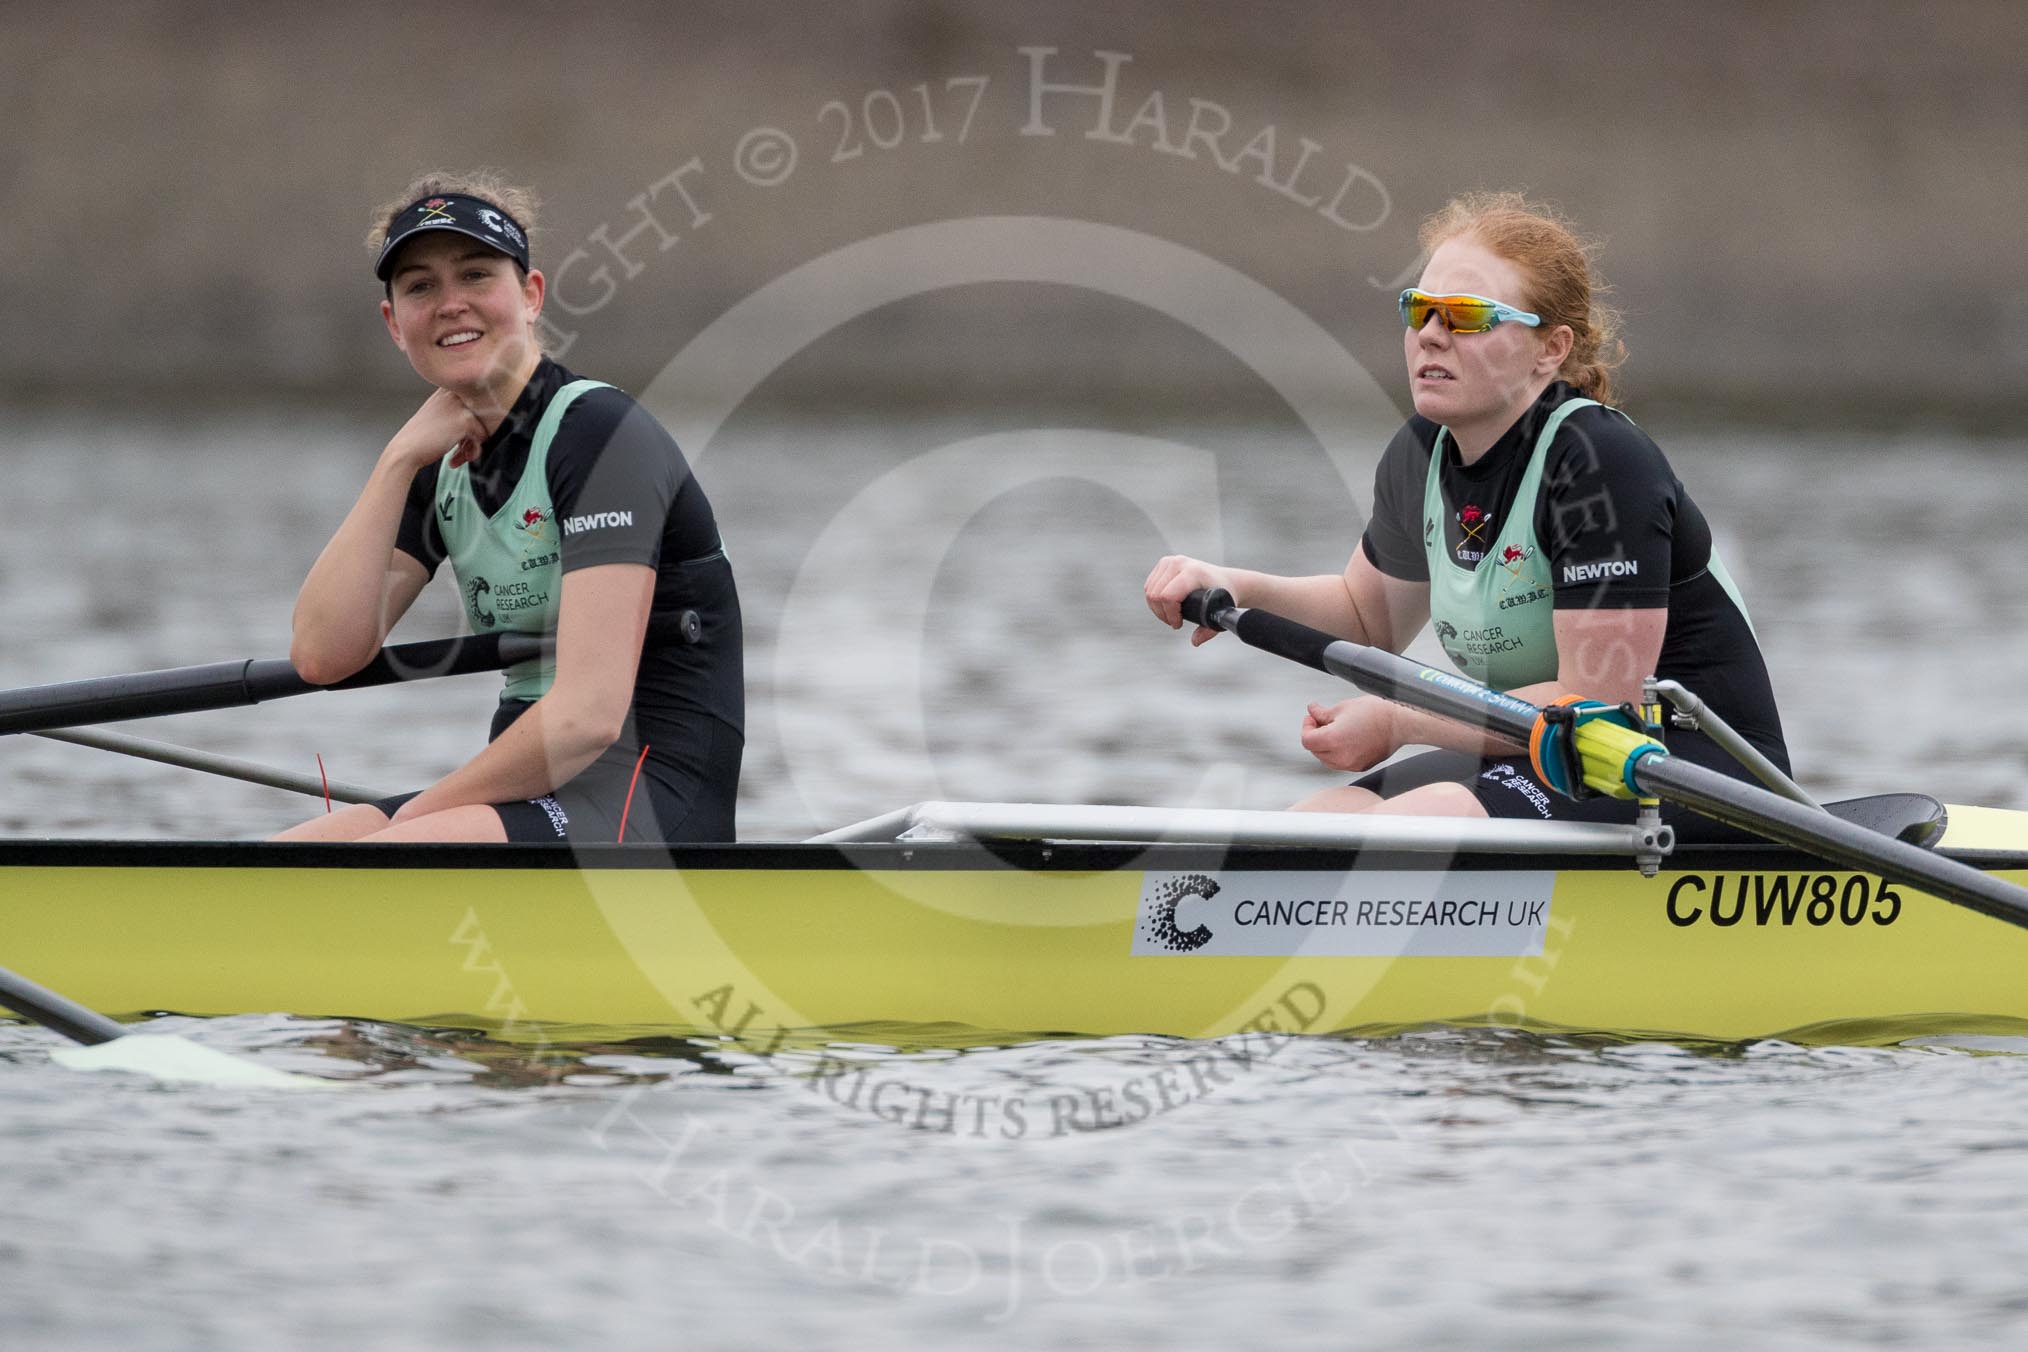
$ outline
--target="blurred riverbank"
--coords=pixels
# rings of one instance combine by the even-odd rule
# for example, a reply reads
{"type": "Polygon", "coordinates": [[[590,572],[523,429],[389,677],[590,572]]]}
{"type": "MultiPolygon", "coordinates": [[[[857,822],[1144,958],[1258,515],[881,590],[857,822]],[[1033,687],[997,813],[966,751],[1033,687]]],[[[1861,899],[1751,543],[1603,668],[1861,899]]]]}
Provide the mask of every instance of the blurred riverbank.
{"type": "Polygon", "coordinates": [[[362,239],[369,209],[423,166],[498,164],[548,196],[536,254],[550,274],[553,337],[570,364],[639,389],[771,286],[814,269],[800,303],[838,308],[852,341],[814,342],[772,376],[771,397],[804,411],[1156,407],[1173,417],[1253,417],[1276,393],[1177,311],[1207,283],[1178,273],[1163,251],[1231,270],[1296,311],[1390,390],[1400,359],[1390,296],[1416,267],[1415,223],[1456,190],[1509,185],[1555,200],[1599,238],[1627,320],[1629,394],[1639,410],[1755,422],[1987,429],[2028,424],[2028,314],[2007,303],[2028,281],[2018,242],[2028,185],[2016,172],[2028,127],[2028,9],[1983,1],[1938,10],[1816,2],[1608,10],[1541,1],[1437,15],[1378,4],[912,3],[894,0],[830,7],[614,3],[568,17],[535,3],[263,7],[256,23],[234,6],[127,1],[87,7],[0,6],[0,227],[11,246],[0,394],[14,402],[146,405],[401,395],[412,379],[381,333],[362,239]],[[914,242],[922,289],[872,293],[848,251],[918,228],[1006,218],[1087,223],[1148,247],[1112,255],[1078,244],[971,255],[943,235],[914,242]]]}

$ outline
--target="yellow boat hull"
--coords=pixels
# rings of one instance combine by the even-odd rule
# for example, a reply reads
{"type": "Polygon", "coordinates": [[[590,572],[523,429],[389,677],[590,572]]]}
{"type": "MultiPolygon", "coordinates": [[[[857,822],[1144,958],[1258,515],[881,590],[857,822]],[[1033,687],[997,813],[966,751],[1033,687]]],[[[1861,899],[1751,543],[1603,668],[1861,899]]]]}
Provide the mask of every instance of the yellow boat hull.
{"type": "MultiPolygon", "coordinates": [[[[1645,880],[1623,861],[1454,862],[1448,875],[1542,888],[1549,899],[1536,933],[1498,956],[1293,951],[1257,956],[1138,949],[1157,876],[1256,877],[1321,866],[1315,852],[1058,846],[723,847],[658,854],[418,848],[0,846],[5,964],[81,1002],[121,1016],[160,1010],[206,1015],[267,1011],[485,1029],[521,1041],[591,1042],[653,1034],[705,1034],[765,1043],[820,1034],[902,1044],[1044,1034],[1221,1036],[1251,1029],[1320,1033],[1456,1022],[1731,1041],[1775,1035],[1822,1041],[1884,1042],[1931,1031],[1990,1032],[2028,1029],[2028,931],[1783,851],[1703,851],[1645,880]]],[[[1951,846],[2020,849],[2022,815],[1953,808],[1951,846]]],[[[1997,871],[2028,884],[2027,855],[1997,871]]]]}

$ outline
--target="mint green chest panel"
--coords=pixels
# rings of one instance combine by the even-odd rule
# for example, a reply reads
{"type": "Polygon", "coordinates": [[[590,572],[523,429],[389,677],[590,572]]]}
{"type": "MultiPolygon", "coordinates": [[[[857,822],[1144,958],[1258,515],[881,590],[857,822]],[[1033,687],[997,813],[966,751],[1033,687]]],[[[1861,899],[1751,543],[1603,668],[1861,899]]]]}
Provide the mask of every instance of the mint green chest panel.
{"type": "Polygon", "coordinates": [[[1466,676],[1503,691],[1556,678],[1558,671],[1550,561],[1535,533],[1536,509],[1547,451],[1566,417],[1580,409],[1599,405],[1591,399],[1573,399],[1555,408],[1540,431],[1505,522],[1490,540],[1474,537],[1471,522],[1464,523],[1468,540],[1485,550],[1476,568],[1467,568],[1452,558],[1444,527],[1440,469],[1449,432],[1441,428],[1433,447],[1425,490],[1425,552],[1430,581],[1430,607],[1433,627],[1445,652],[1466,676]]]}
{"type": "MultiPolygon", "coordinates": [[[[553,635],[556,630],[562,582],[559,523],[555,519],[547,478],[547,454],[566,409],[578,396],[605,383],[585,380],[568,383],[549,401],[538,423],[525,470],[506,502],[490,518],[482,511],[472,491],[469,467],[440,467],[436,504],[438,526],[459,585],[471,631],[480,634],[504,631],[553,635]]],[[[555,678],[554,658],[543,658],[507,668],[504,698],[534,700],[546,693],[555,678]]]]}

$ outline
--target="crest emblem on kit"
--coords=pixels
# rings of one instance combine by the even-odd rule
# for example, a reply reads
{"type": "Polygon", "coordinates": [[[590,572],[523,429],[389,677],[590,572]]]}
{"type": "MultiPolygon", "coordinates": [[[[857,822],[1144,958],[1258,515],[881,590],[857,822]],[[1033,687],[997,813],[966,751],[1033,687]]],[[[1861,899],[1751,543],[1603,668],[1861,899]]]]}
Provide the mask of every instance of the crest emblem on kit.
{"type": "Polygon", "coordinates": [[[451,224],[452,218],[446,209],[449,204],[448,199],[435,197],[418,204],[417,210],[423,214],[419,224],[427,224],[439,221],[451,224]]]}
{"type": "Polygon", "coordinates": [[[1509,544],[1492,557],[1509,578],[1500,588],[1504,598],[1500,603],[1502,609],[1540,600],[1549,595],[1543,580],[1537,571],[1529,566],[1539,553],[1534,545],[1520,546],[1509,544]]]}
{"type": "Polygon", "coordinates": [[[516,529],[526,534],[532,543],[545,544],[554,541],[556,530],[553,515],[539,508],[532,507],[525,510],[513,523],[516,529]]]}
{"type": "Polygon", "coordinates": [[[1483,535],[1490,523],[1487,514],[1477,505],[1467,504],[1457,512],[1457,520],[1464,533],[1463,543],[1468,544],[1476,543],[1482,546],[1487,543],[1483,535]]]}

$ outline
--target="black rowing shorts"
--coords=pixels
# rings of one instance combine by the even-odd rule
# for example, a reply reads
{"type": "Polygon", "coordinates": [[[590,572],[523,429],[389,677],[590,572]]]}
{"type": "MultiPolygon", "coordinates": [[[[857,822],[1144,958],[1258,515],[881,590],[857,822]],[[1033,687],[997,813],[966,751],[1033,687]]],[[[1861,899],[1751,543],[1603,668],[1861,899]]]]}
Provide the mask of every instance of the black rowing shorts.
{"type": "MultiPolygon", "coordinates": [[[[688,742],[669,753],[655,746],[634,779],[639,750],[622,740],[554,793],[533,799],[490,804],[499,816],[509,841],[519,843],[612,843],[620,840],[623,816],[627,843],[729,842],[735,840],[735,806],[744,738],[721,720],[702,719],[688,742]]],[[[373,804],[390,817],[417,793],[407,793],[380,800],[373,804]]]]}
{"type": "MultiPolygon", "coordinates": [[[[1351,785],[1390,798],[1434,782],[1457,782],[1469,790],[1492,819],[1633,824],[1639,806],[1636,802],[1597,795],[1578,802],[1558,793],[1538,778],[1527,755],[1486,758],[1458,750],[1431,750],[1382,767],[1353,780],[1351,785]]],[[[1662,804],[1661,819],[1674,827],[1680,844],[1721,844],[1764,843],[1764,839],[1673,804],[1662,804]]],[[[1707,739],[1691,733],[1671,737],[1671,753],[1748,782],[1750,773],[1707,739]]]]}

